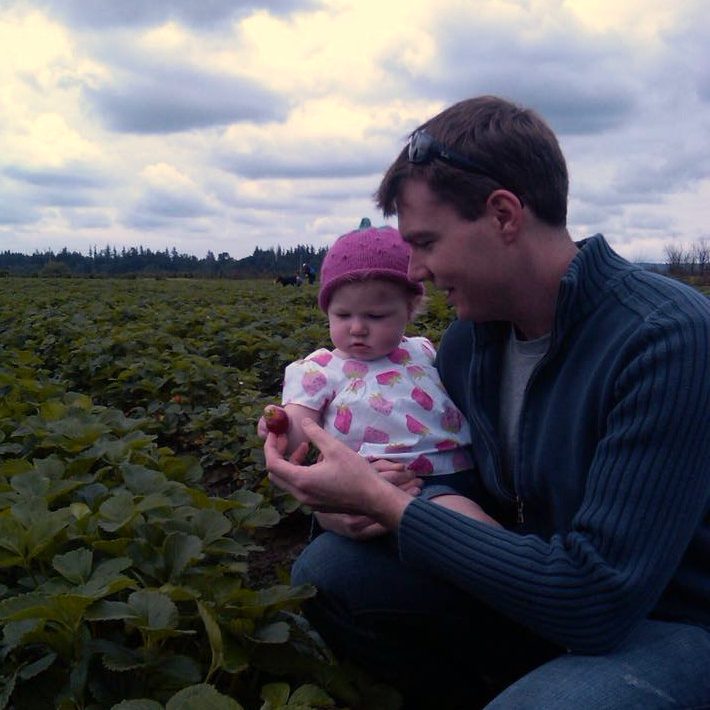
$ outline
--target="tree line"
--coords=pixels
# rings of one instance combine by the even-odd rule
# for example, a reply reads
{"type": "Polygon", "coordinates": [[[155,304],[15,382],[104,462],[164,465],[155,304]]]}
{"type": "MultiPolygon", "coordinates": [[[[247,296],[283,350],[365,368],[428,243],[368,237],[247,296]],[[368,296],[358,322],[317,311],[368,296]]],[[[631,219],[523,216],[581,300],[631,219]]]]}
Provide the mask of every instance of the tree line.
{"type": "Polygon", "coordinates": [[[328,248],[302,245],[286,249],[280,247],[265,249],[256,247],[250,256],[239,259],[232,258],[228,252],[214,253],[209,250],[204,258],[180,253],[175,248],[155,251],[142,247],[124,247],[120,249],[107,245],[104,249],[90,248],[88,256],[65,248],[56,253],[51,250],[26,254],[9,251],[0,252],[0,274],[7,276],[133,277],[144,276],[220,278],[273,278],[279,275],[293,275],[302,273],[304,263],[318,270],[328,248]]]}
{"type": "Polygon", "coordinates": [[[669,244],[665,246],[665,255],[669,273],[673,275],[684,276],[697,276],[704,279],[710,276],[710,239],[702,238],[688,246],[678,243],[669,244]]]}

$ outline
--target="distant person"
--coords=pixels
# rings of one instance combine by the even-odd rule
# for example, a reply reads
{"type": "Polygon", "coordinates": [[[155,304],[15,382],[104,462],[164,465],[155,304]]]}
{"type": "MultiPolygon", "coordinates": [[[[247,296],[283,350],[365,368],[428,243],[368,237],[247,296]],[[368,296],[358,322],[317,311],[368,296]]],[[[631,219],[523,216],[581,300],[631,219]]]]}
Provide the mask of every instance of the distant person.
{"type": "Polygon", "coordinates": [[[316,277],[316,270],[308,263],[303,263],[302,267],[302,271],[303,277],[307,280],[310,285],[314,284],[316,277]]]}
{"type": "Polygon", "coordinates": [[[436,363],[444,386],[469,423],[476,471],[453,482],[449,492],[471,497],[504,527],[497,527],[413,495],[406,475],[386,476],[312,422],[301,426],[324,457],[312,466],[302,466],[303,446],[289,462],[283,457],[287,439],[270,434],[264,447],[271,481],[316,511],[327,511],[330,530],[312,541],[293,566],[293,584],[313,583],[319,594],[305,605],[306,614],[340,658],[349,658],[404,690],[407,708],[476,708],[489,701],[488,710],[710,708],[710,301],[694,289],[634,265],[617,255],[600,234],[575,243],[566,228],[568,173],[555,134],[536,113],[496,97],[484,96],[456,103],[419,127],[386,173],[376,196],[386,216],[397,213],[399,230],[412,249],[408,274],[413,281],[431,280],[445,292],[458,317],[442,339],[436,363]],[[372,521],[391,533],[365,542],[351,522],[356,515],[372,521]]]}
{"type": "MultiPolygon", "coordinates": [[[[445,392],[434,364],[435,348],[426,337],[405,337],[405,329],[419,312],[423,297],[422,285],[407,278],[410,249],[393,227],[384,227],[353,231],[340,237],[328,251],[322,263],[318,304],[328,317],[333,349],[320,348],[286,367],[281,402],[289,419],[288,452],[293,451],[309,439],[300,426],[304,417],[317,421],[354,451],[372,460],[387,459],[401,464],[418,476],[433,477],[442,485],[458,470],[471,476],[470,433],[463,416],[445,392]]],[[[493,523],[472,500],[459,495],[445,495],[436,501],[493,523]]],[[[261,436],[267,436],[264,419],[259,426],[261,436]]]]}

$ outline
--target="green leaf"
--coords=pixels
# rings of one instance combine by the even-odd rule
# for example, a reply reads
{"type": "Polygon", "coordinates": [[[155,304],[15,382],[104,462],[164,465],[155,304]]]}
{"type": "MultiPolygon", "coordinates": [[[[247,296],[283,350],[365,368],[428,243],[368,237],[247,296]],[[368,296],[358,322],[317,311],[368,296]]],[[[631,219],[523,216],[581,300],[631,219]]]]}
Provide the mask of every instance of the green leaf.
{"type": "Polygon", "coordinates": [[[305,708],[320,708],[335,707],[335,701],[320,687],[310,684],[304,684],[295,690],[291,696],[289,701],[289,705],[298,706],[302,706],[305,708]]]}
{"type": "Polygon", "coordinates": [[[207,675],[208,680],[224,663],[222,633],[216,619],[213,614],[212,610],[198,601],[197,605],[199,613],[205,627],[211,650],[211,663],[207,675]]]}
{"type": "Polygon", "coordinates": [[[186,567],[202,558],[202,542],[198,537],[179,532],[175,532],[168,535],[165,539],[163,546],[163,551],[165,558],[165,565],[171,582],[175,583],[186,567]]]}
{"type": "Polygon", "coordinates": [[[177,606],[165,595],[159,592],[151,590],[140,590],[131,594],[128,599],[128,604],[131,609],[132,615],[136,617],[136,625],[147,630],[171,630],[177,628],[179,617],[177,606]]]}
{"type": "Polygon", "coordinates": [[[80,502],[74,502],[69,505],[69,509],[73,517],[77,520],[81,520],[92,512],[88,505],[84,503],[80,502]]]}
{"type": "Polygon", "coordinates": [[[192,523],[195,534],[200,537],[206,546],[231,532],[232,527],[232,523],[224,514],[212,509],[205,509],[199,511],[193,518],[192,523]]]}
{"type": "Polygon", "coordinates": [[[42,621],[36,618],[30,618],[17,621],[10,621],[5,624],[3,630],[3,645],[7,651],[19,646],[24,642],[25,637],[41,627],[42,621]]]}
{"type": "Polygon", "coordinates": [[[181,654],[174,654],[161,657],[151,667],[151,672],[153,676],[152,684],[156,690],[172,692],[177,689],[199,683],[203,675],[202,668],[194,658],[181,654]]]}
{"type": "MultiPolygon", "coordinates": [[[[69,523],[72,515],[67,507],[59,510],[45,513],[40,519],[34,519],[27,532],[26,545],[27,557],[31,559],[35,558],[54,543],[56,538],[62,533],[69,523]]],[[[15,509],[20,506],[13,506],[13,513],[16,513],[15,509]]]]}
{"type": "Polygon", "coordinates": [[[139,699],[125,700],[112,706],[110,710],[165,710],[165,706],[154,700],[143,698],[139,699]]]}
{"type": "Polygon", "coordinates": [[[84,618],[93,621],[126,620],[133,620],[137,618],[134,609],[127,603],[116,601],[99,600],[86,610],[84,618]]]}
{"type": "Polygon", "coordinates": [[[233,510],[230,513],[236,523],[246,528],[271,527],[277,524],[282,519],[276,508],[268,507],[253,510],[233,510]]]}
{"type": "Polygon", "coordinates": [[[168,508],[173,507],[173,503],[172,499],[165,495],[157,493],[151,493],[137,503],[135,509],[140,512],[144,512],[160,508],[168,508]]]}
{"type": "Polygon", "coordinates": [[[93,559],[93,553],[89,550],[85,548],[80,548],[61,555],[57,555],[53,558],[52,565],[65,579],[75,584],[82,584],[88,579],[91,574],[93,559]]]}
{"type": "Polygon", "coordinates": [[[209,554],[217,556],[228,555],[236,557],[246,557],[250,551],[248,547],[239,543],[232,539],[224,537],[216,540],[207,546],[205,551],[209,554]]]}
{"type": "Polygon", "coordinates": [[[128,648],[119,647],[115,647],[102,656],[102,663],[108,670],[120,673],[143,668],[146,664],[141,654],[128,648]]]}
{"type": "Polygon", "coordinates": [[[132,494],[128,491],[122,490],[117,492],[101,504],[99,511],[100,519],[98,523],[100,527],[108,532],[115,532],[128,523],[138,514],[135,508],[132,494]]]}
{"type": "Polygon", "coordinates": [[[40,674],[52,665],[57,658],[57,654],[55,652],[51,652],[32,663],[21,667],[18,674],[23,680],[27,680],[40,674]]]}
{"type": "Polygon", "coordinates": [[[8,707],[9,702],[15,688],[16,678],[17,674],[15,673],[6,678],[0,675],[0,709],[3,710],[8,707]]]}
{"type": "Polygon", "coordinates": [[[235,637],[223,636],[223,657],[222,666],[223,670],[233,674],[241,673],[249,668],[251,664],[251,657],[248,651],[233,638],[235,637]]]}
{"type": "Polygon", "coordinates": [[[0,476],[9,478],[32,470],[32,465],[26,459],[11,459],[0,462],[0,476]]]}
{"type": "Polygon", "coordinates": [[[49,489],[50,479],[38,471],[34,470],[29,471],[13,476],[10,482],[13,489],[24,496],[31,497],[41,497],[45,496],[49,489]]]}
{"type": "Polygon", "coordinates": [[[159,493],[167,486],[168,481],[165,475],[158,471],[152,470],[143,466],[127,463],[123,463],[120,468],[124,480],[129,490],[135,495],[139,495],[144,496],[153,493],[159,493]]]}
{"type": "Polygon", "coordinates": [[[19,559],[21,562],[25,552],[25,531],[22,525],[13,517],[4,515],[0,517],[0,547],[14,554],[14,555],[6,557],[4,564],[0,562],[0,566],[11,566],[15,564],[14,559],[19,559]]]}
{"type": "Polygon", "coordinates": [[[174,695],[168,702],[165,710],[243,710],[242,706],[235,700],[218,692],[214,687],[208,684],[196,684],[183,689],[174,695]]]}
{"type": "Polygon", "coordinates": [[[288,701],[290,693],[290,686],[286,683],[270,683],[262,687],[260,696],[265,702],[262,706],[261,710],[276,710],[285,706],[288,701]]]}
{"type": "Polygon", "coordinates": [[[252,638],[259,643],[272,644],[281,644],[287,642],[290,634],[288,623],[279,621],[258,628],[252,638]]]}

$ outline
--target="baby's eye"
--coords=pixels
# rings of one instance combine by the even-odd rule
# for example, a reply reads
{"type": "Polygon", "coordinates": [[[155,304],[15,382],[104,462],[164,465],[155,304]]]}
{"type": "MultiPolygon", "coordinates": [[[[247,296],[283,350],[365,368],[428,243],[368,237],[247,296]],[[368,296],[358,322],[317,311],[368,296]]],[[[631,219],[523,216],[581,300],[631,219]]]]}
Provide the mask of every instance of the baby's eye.
{"type": "Polygon", "coordinates": [[[368,318],[375,320],[377,320],[382,319],[387,317],[387,314],[371,313],[373,314],[368,314],[368,318]]]}

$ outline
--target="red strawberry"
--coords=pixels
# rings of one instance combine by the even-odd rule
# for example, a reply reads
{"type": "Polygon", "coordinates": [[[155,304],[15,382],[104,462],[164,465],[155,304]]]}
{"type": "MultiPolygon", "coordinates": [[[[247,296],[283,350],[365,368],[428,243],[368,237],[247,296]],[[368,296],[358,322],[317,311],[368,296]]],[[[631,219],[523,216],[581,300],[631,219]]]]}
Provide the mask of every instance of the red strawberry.
{"type": "Polygon", "coordinates": [[[376,377],[377,382],[381,385],[392,386],[398,382],[402,378],[399,372],[392,370],[393,371],[388,371],[378,374],[376,377]]]}
{"type": "Polygon", "coordinates": [[[426,375],[424,368],[418,365],[411,365],[406,368],[410,376],[414,379],[418,379],[426,375]]]}
{"type": "Polygon", "coordinates": [[[392,401],[386,399],[380,392],[370,395],[369,402],[370,407],[379,413],[386,415],[389,415],[392,411],[394,405],[392,401]]]}
{"type": "Polygon", "coordinates": [[[301,383],[303,388],[309,396],[313,396],[315,394],[327,384],[327,380],[324,374],[314,370],[308,370],[303,376],[301,383]]]}
{"type": "Polygon", "coordinates": [[[320,352],[311,357],[306,360],[308,362],[314,362],[323,367],[324,367],[329,363],[333,357],[331,353],[324,351],[325,352],[320,352]]]}
{"type": "Polygon", "coordinates": [[[265,421],[267,430],[276,434],[283,434],[287,432],[289,428],[289,419],[285,410],[279,406],[273,405],[269,405],[265,407],[263,416],[265,421]]]}
{"type": "Polygon", "coordinates": [[[349,433],[352,421],[352,413],[349,407],[345,405],[341,405],[337,407],[336,418],[335,416],[334,425],[337,430],[344,434],[348,434],[349,433]]]}
{"type": "Polygon", "coordinates": [[[389,360],[396,364],[404,364],[408,363],[412,359],[409,353],[406,349],[398,347],[394,350],[387,356],[389,360]]]}
{"type": "Polygon", "coordinates": [[[433,407],[433,400],[429,394],[419,387],[416,387],[412,390],[411,395],[412,399],[424,409],[428,411],[431,411],[433,407]]]}
{"type": "Polygon", "coordinates": [[[442,451],[453,449],[457,448],[460,444],[456,440],[452,439],[445,439],[437,442],[436,446],[437,450],[442,451]]]}
{"type": "Polygon", "coordinates": [[[389,443],[389,435],[383,431],[370,426],[366,426],[363,436],[363,442],[383,444],[389,443]]]}
{"type": "Polygon", "coordinates": [[[421,344],[422,351],[426,354],[433,360],[436,354],[436,352],[431,342],[425,339],[421,344]]]}
{"type": "Polygon", "coordinates": [[[424,455],[420,455],[413,461],[409,464],[408,468],[419,475],[424,475],[429,474],[433,472],[433,465],[431,461],[424,455]]]}
{"type": "Polygon", "coordinates": [[[444,411],[441,418],[441,424],[444,430],[455,433],[461,430],[462,422],[462,416],[459,410],[448,404],[444,404],[444,411]]]}
{"type": "Polygon", "coordinates": [[[392,443],[387,446],[384,452],[388,454],[401,453],[405,453],[411,451],[412,447],[408,445],[400,443],[392,443]]]}
{"type": "Polygon", "coordinates": [[[357,391],[365,386],[365,380],[357,378],[359,379],[353,379],[351,383],[347,386],[347,391],[357,392],[357,391]]]}
{"type": "Polygon", "coordinates": [[[365,374],[366,374],[369,368],[364,362],[356,360],[346,360],[342,368],[342,372],[349,378],[360,378],[365,374]]]}
{"type": "Polygon", "coordinates": [[[429,429],[421,422],[415,418],[407,414],[406,417],[406,424],[409,431],[413,433],[421,435],[425,435],[429,433],[429,429]]]}

